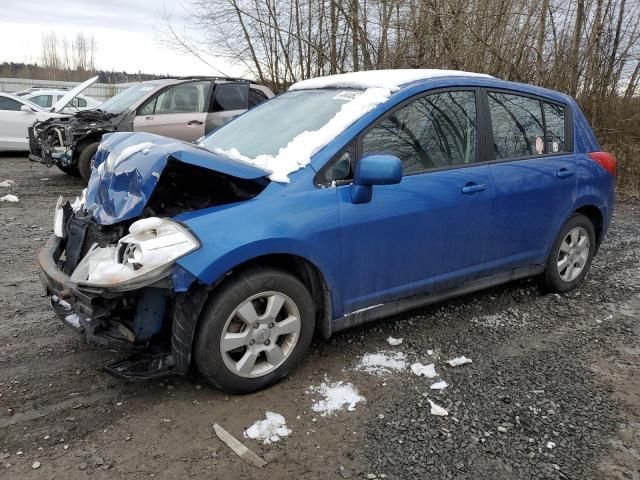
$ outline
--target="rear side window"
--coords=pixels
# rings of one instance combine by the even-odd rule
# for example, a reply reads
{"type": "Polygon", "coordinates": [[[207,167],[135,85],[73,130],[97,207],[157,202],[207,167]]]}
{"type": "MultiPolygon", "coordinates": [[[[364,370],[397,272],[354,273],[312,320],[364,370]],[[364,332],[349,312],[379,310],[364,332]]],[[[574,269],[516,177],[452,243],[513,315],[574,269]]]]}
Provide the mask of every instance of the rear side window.
{"type": "Polygon", "coordinates": [[[249,87],[248,84],[238,83],[240,84],[227,83],[229,84],[219,84],[216,88],[212,111],[237,110],[244,110],[248,108],[249,87]]]}
{"type": "Polygon", "coordinates": [[[403,162],[403,174],[409,174],[434,169],[470,164],[476,161],[477,151],[477,128],[475,94],[473,91],[452,91],[428,95],[420,98],[397,110],[383,120],[363,136],[363,155],[385,153],[397,156],[403,162]]]}
{"type": "Polygon", "coordinates": [[[21,107],[20,103],[12,99],[5,97],[0,96],[0,110],[11,111],[20,111],[21,107]]]}
{"type": "Polygon", "coordinates": [[[544,154],[543,127],[542,111],[540,101],[533,98],[516,95],[492,92],[488,92],[487,96],[492,125],[495,156],[496,159],[502,159],[523,157],[544,154]]]}
{"type": "Polygon", "coordinates": [[[554,153],[566,151],[565,129],[565,106],[544,102],[543,107],[546,130],[546,153],[554,153]]]}
{"type": "Polygon", "coordinates": [[[256,89],[251,88],[249,91],[248,104],[248,108],[252,108],[265,101],[269,98],[261,91],[256,89]]]}

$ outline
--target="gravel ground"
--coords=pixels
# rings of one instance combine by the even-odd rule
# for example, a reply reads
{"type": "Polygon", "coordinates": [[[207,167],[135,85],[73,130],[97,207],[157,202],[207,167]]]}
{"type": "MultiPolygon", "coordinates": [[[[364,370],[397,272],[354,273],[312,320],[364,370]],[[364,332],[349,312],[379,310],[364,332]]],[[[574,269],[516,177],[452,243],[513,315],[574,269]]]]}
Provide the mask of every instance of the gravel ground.
{"type": "Polygon", "coordinates": [[[20,203],[0,203],[0,478],[177,478],[286,478],[577,479],[606,478],[640,480],[640,325],[640,204],[619,204],[614,223],[585,283],[570,295],[542,295],[533,281],[522,281],[419,310],[349,331],[314,346],[301,367],[287,380],[266,391],[246,396],[228,396],[201,385],[197,376],[130,385],[104,375],[99,368],[119,358],[116,354],[94,347],[60,325],[50,311],[38,281],[35,256],[50,232],[53,206],[58,195],[76,196],[82,187],[79,181],[20,157],[0,156],[0,181],[11,179],[16,185],[0,189],[0,196],[11,193],[20,197],[20,203]],[[356,367],[364,354],[401,351],[408,362],[434,363],[439,378],[416,377],[407,367],[376,374],[356,367]],[[312,408],[322,382],[350,382],[366,400],[325,416],[312,408]],[[293,433],[270,446],[242,437],[242,431],[270,410],[282,414],[293,433]],[[269,462],[262,471],[245,464],[217,439],[211,427],[216,421],[269,462]],[[451,368],[444,361],[464,354],[474,363],[451,368]],[[449,411],[446,417],[431,415],[429,399],[449,411]],[[449,386],[439,392],[428,387],[437,380],[445,380],[449,386]],[[402,345],[390,346],[385,340],[390,336],[403,339],[402,345]]]}

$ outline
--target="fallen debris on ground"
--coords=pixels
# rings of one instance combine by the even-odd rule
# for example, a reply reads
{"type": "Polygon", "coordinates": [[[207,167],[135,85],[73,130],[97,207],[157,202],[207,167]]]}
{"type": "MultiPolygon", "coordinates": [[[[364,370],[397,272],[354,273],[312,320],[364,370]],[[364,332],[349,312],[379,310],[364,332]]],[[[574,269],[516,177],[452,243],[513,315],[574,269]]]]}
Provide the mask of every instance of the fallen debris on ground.
{"type": "Polygon", "coordinates": [[[267,463],[228,432],[222,427],[216,423],[214,423],[214,430],[218,438],[236,453],[241,458],[247,463],[258,468],[261,468],[267,465],[267,463]]]}
{"type": "Polygon", "coordinates": [[[266,419],[257,421],[244,431],[244,437],[247,438],[263,441],[264,444],[270,444],[280,441],[282,437],[288,436],[293,431],[286,426],[286,421],[283,415],[273,412],[267,411],[265,415],[266,419]]]}

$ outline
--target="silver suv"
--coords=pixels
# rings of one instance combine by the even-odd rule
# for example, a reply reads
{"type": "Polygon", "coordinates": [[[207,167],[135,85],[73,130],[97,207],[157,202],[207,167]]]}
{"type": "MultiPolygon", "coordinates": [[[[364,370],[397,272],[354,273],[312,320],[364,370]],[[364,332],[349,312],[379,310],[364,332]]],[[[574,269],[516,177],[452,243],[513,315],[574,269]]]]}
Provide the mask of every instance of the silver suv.
{"type": "Polygon", "coordinates": [[[147,81],[132,86],[116,95],[93,110],[86,110],[68,118],[53,119],[36,123],[29,131],[30,159],[50,166],[54,164],[67,174],[80,175],[87,182],[91,172],[91,163],[103,134],[118,131],[143,131],[171,137],[190,142],[194,141],[238,115],[273,96],[273,92],[267,87],[252,83],[248,80],[222,77],[187,77],[147,81]]]}

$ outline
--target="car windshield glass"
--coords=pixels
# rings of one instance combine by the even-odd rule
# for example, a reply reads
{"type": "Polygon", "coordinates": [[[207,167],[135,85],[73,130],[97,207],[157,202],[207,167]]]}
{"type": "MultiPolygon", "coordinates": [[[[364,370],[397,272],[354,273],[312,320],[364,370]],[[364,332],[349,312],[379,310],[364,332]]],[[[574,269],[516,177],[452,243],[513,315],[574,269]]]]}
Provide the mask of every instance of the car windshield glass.
{"type": "Polygon", "coordinates": [[[119,93],[103,103],[99,106],[99,110],[109,113],[116,114],[120,114],[141,98],[146,95],[157,87],[157,84],[144,83],[144,84],[135,85],[119,93]]]}
{"type": "Polygon", "coordinates": [[[263,155],[275,156],[295,138],[303,132],[315,132],[328,123],[340,110],[343,105],[363,92],[355,90],[325,90],[301,90],[288,92],[258,106],[213,132],[201,142],[200,146],[212,151],[222,152],[236,151],[242,156],[253,159],[263,155]]]}

